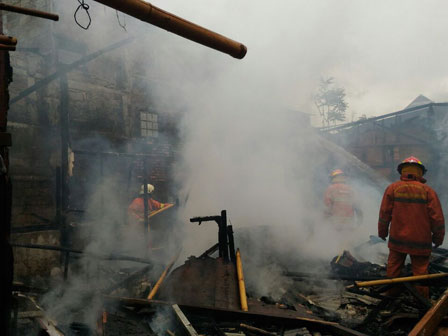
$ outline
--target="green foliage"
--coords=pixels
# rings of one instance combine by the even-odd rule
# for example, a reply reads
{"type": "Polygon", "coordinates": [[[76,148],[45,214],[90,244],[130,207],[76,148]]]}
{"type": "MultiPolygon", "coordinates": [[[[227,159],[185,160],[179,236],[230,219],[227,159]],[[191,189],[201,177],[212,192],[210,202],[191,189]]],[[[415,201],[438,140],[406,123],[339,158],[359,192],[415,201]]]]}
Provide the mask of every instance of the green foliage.
{"type": "Polygon", "coordinates": [[[314,96],[314,102],[320,114],[323,126],[329,126],[331,122],[334,124],[338,121],[344,121],[346,118],[346,112],[348,105],[345,99],[346,94],[344,88],[340,88],[335,86],[333,77],[325,79],[321,78],[317,93],[314,96]]]}

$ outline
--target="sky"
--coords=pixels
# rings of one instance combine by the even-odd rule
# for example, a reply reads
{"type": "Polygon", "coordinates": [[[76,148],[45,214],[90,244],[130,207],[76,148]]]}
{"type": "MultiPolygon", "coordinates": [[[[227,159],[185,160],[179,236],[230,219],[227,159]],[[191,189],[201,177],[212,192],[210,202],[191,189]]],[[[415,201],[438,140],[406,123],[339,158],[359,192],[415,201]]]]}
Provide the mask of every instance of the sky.
{"type": "Polygon", "coordinates": [[[346,88],[348,107],[347,117],[349,121],[362,115],[373,116],[392,112],[405,108],[417,95],[422,94],[437,102],[448,101],[448,76],[445,64],[448,54],[448,45],[444,42],[448,32],[448,23],[445,16],[448,10],[448,3],[444,1],[393,0],[389,1],[339,0],[295,1],[227,1],[193,0],[188,2],[177,0],[152,1],[157,6],[243,43],[249,48],[245,60],[224,60],[230,62],[240,63],[234,67],[258,67],[260,72],[266,71],[274,87],[282,86],[282,92],[273,93],[288,107],[311,113],[316,113],[311,99],[320,77],[334,77],[337,85],[346,88]]]}

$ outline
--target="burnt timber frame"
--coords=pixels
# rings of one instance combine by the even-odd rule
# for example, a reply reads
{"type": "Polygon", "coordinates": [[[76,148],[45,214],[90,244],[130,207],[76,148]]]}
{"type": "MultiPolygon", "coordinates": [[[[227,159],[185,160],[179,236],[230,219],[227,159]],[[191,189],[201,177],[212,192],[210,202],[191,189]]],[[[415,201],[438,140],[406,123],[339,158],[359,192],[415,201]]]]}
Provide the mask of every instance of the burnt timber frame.
{"type": "MultiPolygon", "coordinates": [[[[233,231],[232,226],[227,226],[227,215],[226,210],[222,210],[220,215],[215,216],[195,217],[190,219],[191,223],[198,222],[201,226],[202,222],[215,221],[218,225],[219,230],[218,233],[218,241],[219,257],[222,257],[227,263],[230,259],[234,264],[236,261],[235,250],[234,246],[233,231]]],[[[212,247],[210,250],[214,248],[212,247]]]]}
{"type": "MultiPolygon", "coordinates": [[[[12,287],[14,262],[13,257],[13,252],[9,242],[11,230],[12,189],[10,178],[8,174],[9,168],[8,146],[11,146],[11,138],[7,131],[7,116],[9,105],[9,96],[8,87],[9,83],[12,79],[12,69],[9,63],[9,52],[1,49],[0,54],[0,129],[1,139],[8,140],[0,142],[0,159],[1,163],[0,182],[0,260],[2,267],[2,274],[0,282],[0,335],[10,335],[10,323],[12,304],[12,287]]],[[[3,28],[2,15],[0,11],[0,34],[3,34],[3,28]]]]}
{"type": "MultiPolygon", "coordinates": [[[[203,307],[181,304],[179,306],[186,315],[194,314],[211,317],[216,321],[223,319],[234,321],[238,321],[250,319],[256,321],[267,322],[273,324],[277,324],[280,326],[287,326],[292,328],[300,326],[304,326],[312,328],[318,328],[319,330],[342,336],[367,336],[366,334],[344,327],[337,323],[318,319],[308,318],[298,316],[294,317],[287,316],[282,316],[281,313],[277,314],[266,314],[254,312],[244,312],[240,310],[232,310],[209,307],[203,307]]],[[[157,300],[150,300],[103,295],[105,306],[110,305],[115,306],[118,304],[125,306],[138,307],[162,307],[171,306],[173,303],[157,300]]]]}

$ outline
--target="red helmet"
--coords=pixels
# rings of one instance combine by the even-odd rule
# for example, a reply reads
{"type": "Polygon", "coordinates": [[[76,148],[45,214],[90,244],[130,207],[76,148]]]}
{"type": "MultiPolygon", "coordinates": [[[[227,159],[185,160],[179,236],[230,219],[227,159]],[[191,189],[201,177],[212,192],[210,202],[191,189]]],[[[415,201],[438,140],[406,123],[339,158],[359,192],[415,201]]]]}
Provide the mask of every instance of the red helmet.
{"type": "Polygon", "coordinates": [[[402,169],[405,164],[413,164],[417,165],[422,168],[423,174],[423,176],[426,172],[427,171],[425,167],[419,159],[413,156],[412,156],[405,159],[398,165],[397,170],[400,174],[402,169]]]}
{"type": "Polygon", "coordinates": [[[333,178],[339,175],[345,175],[345,174],[341,169],[337,169],[333,171],[332,171],[329,177],[332,179],[333,178]]]}

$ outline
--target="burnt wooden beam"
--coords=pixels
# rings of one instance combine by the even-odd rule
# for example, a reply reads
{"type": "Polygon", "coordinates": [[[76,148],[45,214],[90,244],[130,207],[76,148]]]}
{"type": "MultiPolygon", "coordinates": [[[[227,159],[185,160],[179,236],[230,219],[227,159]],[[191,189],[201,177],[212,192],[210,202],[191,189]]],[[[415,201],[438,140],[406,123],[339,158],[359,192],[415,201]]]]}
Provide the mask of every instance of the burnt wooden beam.
{"type": "Polygon", "coordinates": [[[135,257],[118,254],[112,254],[106,255],[92,253],[70,248],[58,246],[46,245],[29,244],[11,243],[11,247],[27,248],[36,249],[40,249],[52,251],[66,252],[78,254],[83,254],[95,258],[105,260],[113,260],[130,261],[147,264],[154,265],[154,264],[151,260],[135,257]]]}
{"type": "Polygon", "coordinates": [[[122,288],[149,272],[153,267],[152,265],[148,265],[137,271],[133,273],[126,278],[119,282],[111,285],[105,289],[102,291],[107,294],[117,289],[122,288]]]}
{"type": "Polygon", "coordinates": [[[72,63],[67,65],[62,65],[57,71],[41,80],[37,82],[33,85],[22,91],[16,96],[10,100],[10,105],[15,103],[26,97],[32,93],[46,86],[54,80],[84,64],[85,64],[106,53],[113,50],[121,47],[134,41],[135,37],[130,37],[117,42],[112,44],[91,54],[87,55],[72,63]]]}
{"type": "MultiPolygon", "coordinates": [[[[281,326],[308,326],[311,328],[329,332],[334,335],[347,336],[367,336],[366,334],[344,327],[337,323],[321,320],[317,318],[310,318],[299,316],[282,316],[282,310],[278,314],[266,314],[259,312],[244,312],[240,310],[234,310],[211,307],[204,307],[191,305],[181,304],[180,307],[185,313],[192,313],[200,315],[206,315],[211,317],[216,316],[233,321],[237,321],[250,319],[266,321],[277,324],[281,326]]],[[[141,299],[110,296],[103,296],[106,303],[115,304],[119,303],[126,306],[141,307],[147,307],[168,306],[171,304],[166,301],[141,299]]]]}
{"type": "Polygon", "coordinates": [[[191,323],[177,304],[173,304],[175,305],[172,305],[172,308],[178,321],[182,326],[189,336],[199,336],[199,335],[191,323]]]}
{"type": "Polygon", "coordinates": [[[199,256],[199,258],[203,258],[207,256],[209,256],[215,252],[219,249],[219,243],[217,243],[215,244],[199,256]]]}
{"type": "Polygon", "coordinates": [[[415,326],[408,335],[410,336],[414,336],[433,335],[436,331],[440,323],[443,318],[448,312],[448,290],[446,290],[442,296],[432,308],[428,310],[426,314],[423,317],[415,326]]]}

